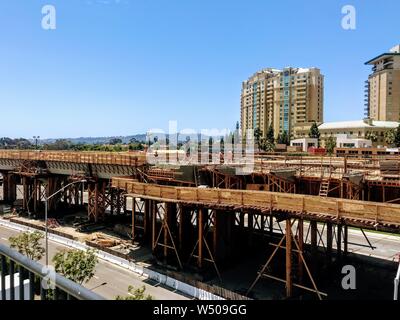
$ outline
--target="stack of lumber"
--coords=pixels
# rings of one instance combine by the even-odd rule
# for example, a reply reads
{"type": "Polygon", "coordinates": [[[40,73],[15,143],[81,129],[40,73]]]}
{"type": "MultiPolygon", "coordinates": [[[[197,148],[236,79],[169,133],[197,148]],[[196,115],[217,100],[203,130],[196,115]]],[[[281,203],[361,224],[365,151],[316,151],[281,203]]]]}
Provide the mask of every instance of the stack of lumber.
{"type": "Polygon", "coordinates": [[[95,233],[90,237],[90,241],[94,242],[99,245],[103,247],[113,247],[121,243],[120,242],[120,241],[116,239],[105,235],[100,233],[95,233]]]}
{"type": "Polygon", "coordinates": [[[47,224],[49,228],[56,228],[60,227],[60,225],[57,220],[53,218],[49,218],[47,224]]]}

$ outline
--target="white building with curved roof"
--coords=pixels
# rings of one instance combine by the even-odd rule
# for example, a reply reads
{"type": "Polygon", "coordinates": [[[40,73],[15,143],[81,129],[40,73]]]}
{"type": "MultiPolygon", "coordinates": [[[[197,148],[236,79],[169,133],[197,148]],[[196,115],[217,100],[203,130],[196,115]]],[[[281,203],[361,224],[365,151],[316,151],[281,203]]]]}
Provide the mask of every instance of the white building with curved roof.
{"type": "MultiPolygon", "coordinates": [[[[374,134],[377,138],[377,141],[372,141],[372,146],[385,145],[385,132],[386,132],[392,129],[396,129],[400,124],[399,122],[391,121],[377,121],[369,119],[363,119],[365,120],[346,121],[332,122],[320,123],[318,127],[320,134],[321,146],[325,146],[325,141],[331,136],[336,138],[339,135],[346,135],[350,139],[370,139],[370,134],[374,134]]],[[[300,126],[296,126],[294,129],[296,138],[308,137],[309,130],[312,124],[310,123],[300,126]]]]}

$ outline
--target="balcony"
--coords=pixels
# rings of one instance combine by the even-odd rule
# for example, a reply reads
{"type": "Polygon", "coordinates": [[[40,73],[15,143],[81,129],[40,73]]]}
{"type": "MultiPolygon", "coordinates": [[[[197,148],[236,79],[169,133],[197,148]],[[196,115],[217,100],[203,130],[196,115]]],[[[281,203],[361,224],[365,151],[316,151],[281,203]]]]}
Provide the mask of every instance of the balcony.
{"type": "Polygon", "coordinates": [[[4,245],[0,245],[0,254],[1,266],[0,275],[1,279],[0,286],[0,300],[104,300],[104,298],[82,286],[56,273],[49,273],[45,266],[32,260],[16,251],[4,245]],[[43,284],[48,284],[47,279],[51,279],[49,286],[50,289],[44,288],[43,284]]]}

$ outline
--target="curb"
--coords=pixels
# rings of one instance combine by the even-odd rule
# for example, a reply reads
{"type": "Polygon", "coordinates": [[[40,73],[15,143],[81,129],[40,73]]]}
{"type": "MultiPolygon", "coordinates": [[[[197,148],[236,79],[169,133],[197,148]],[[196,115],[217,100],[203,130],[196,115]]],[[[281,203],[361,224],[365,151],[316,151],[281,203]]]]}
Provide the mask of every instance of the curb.
{"type": "MultiPolygon", "coordinates": [[[[138,265],[133,262],[113,255],[98,249],[96,249],[96,254],[98,258],[116,265],[133,272],[140,276],[153,280],[172,289],[176,290],[189,296],[201,300],[225,300],[224,298],[201,289],[195,287],[176,279],[138,265]]],[[[59,236],[52,233],[48,233],[48,239],[52,241],[56,242],[75,249],[84,250],[93,249],[92,247],[77,241],[59,236]]],[[[0,219],[0,226],[20,231],[26,231],[31,232],[38,231],[44,233],[41,230],[0,219]]]]}

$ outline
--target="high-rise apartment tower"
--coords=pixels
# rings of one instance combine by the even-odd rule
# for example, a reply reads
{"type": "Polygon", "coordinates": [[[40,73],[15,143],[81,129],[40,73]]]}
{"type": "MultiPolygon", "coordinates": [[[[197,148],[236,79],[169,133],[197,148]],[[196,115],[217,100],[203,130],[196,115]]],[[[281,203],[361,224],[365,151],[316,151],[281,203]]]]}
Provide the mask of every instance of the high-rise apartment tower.
{"type": "Polygon", "coordinates": [[[276,137],[285,130],[287,134],[292,135],[294,126],[301,123],[323,122],[323,89],[324,77],[317,68],[293,68],[289,67],[282,70],[268,68],[257,72],[242,84],[241,103],[241,128],[244,135],[247,129],[261,129],[265,136],[268,127],[272,125],[276,137]]]}
{"type": "Polygon", "coordinates": [[[365,112],[365,116],[371,119],[379,121],[400,121],[400,44],[391,49],[388,53],[384,53],[376,57],[364,64],[372,66],[372,73],[366,82],[366,92],[365,99],[366,105],[365,112]]]}

